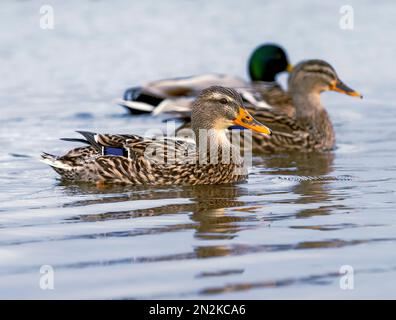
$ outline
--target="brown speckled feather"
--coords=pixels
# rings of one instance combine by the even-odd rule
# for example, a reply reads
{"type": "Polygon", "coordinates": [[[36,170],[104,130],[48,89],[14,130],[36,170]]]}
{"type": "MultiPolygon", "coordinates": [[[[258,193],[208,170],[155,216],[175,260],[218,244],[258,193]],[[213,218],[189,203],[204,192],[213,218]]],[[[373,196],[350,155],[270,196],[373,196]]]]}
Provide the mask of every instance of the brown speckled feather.
{"type": "Polygon", "coordinates": [[[192,110],[192,129],[197,133],[194,142],[174,137],[145,138],[136,135],[104,134],[99,134],[83,131],[78,132],[87,140],[77,139],[67,139],[65,140],[89,143],[88,147],[76,148],[60,158],[46,153],[42,154],[42,161],[48,164],[65,179],[69,180],[99,183],[117,183],[137,185],[189,185],[230,183],[242,181],[247,178],[247,169],[240,154],[227,138],[226,131],[232,124],[238,124],[265,134],[271,134],[271,130],[258,122],[244,109],[241,95],[233,89],[217,86],[213,86],[202,91],[194,103],[192,110]]]}
{"type": "Polygon", "coordinates": [[[116,135],[92,134],[99,145],[103,146],[122,147],[126,148],[131,156],[127,157],[121,156],[103,155],[94,146],[75,148],[63,156],[57,157],[43,153],[42,158],[53,167],[55,171],[61,175],[63,179],[69,180],[91,182],[117,183],[137,185],[185,185],[208,184],[231,183],[245,180],[248,174],[242,163],[233,163],[203,164],[197,163],[195,144],[188,141],[168,139],[149,139],[133,135],[116,135]]]}
{"type": "MultiPolygon", "coordinates": [[[[309,122],[300,121],[283,112],[281,108],[268,109],[258,108],[251,105],[246,109],[260,122],[268,124],[272,131],[272,136],[266,136],[253,133],[252,150],[255,153],[270,153],[280,151],[288,151],[297,150],[305,152],[316,151],[326,151],[332,149],[334,141],[327,139],[326,132],[332,131],[332,125],[326,113],[321,120],[317,120],[321,123],[320,127],[325,131],[318,130],[309,122]]],[[[176,131],[178,136],[190,137],[191,133],[191,126],[190,121],[186,120],[176,131]]],[[[292,106],[288,111],[292,110],[292,106]]]]}
{"type": "Polygon", "coordinates": [[[288,151],[295,150],[306,151],[321,150],[325,150],[326,146],[321,136],[310,123],[303,123],[281,112],[265,110],[249,109],[258,121],[266,123],[272,129],[273,133],[271,137],[267,137],[253,134],[253,152],[257,153],[262,152],[288,151]]]}

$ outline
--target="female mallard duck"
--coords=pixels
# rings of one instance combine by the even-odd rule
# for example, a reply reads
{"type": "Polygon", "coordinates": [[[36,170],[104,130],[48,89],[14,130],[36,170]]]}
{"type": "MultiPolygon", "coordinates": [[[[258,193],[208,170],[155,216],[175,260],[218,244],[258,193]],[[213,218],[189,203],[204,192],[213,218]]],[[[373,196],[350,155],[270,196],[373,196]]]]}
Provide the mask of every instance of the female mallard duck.
{"type": "Polygon", "coordinates": [[[344,84],[339,78],[334,68],[327,62],[320,60],[307,60],[296,65],[289,77],[288,84],[288,108],[275,108],[267,110],[255,107],[249,109],[259,121],[266,121],[271,127],[273,131],[273,135],[267,139],[263,139],[257,135],[253,135],[253,150],[256,152],[271,151],[288,151],[292,150],[305,151],[328,151],[333,149],[335,144],[335,134],[331,121],[327,112],[321,102],[320,96],[321,92],[330,90],[339,92],[348,95],[362,98],[362,95],[344,84]]]}
{"type": "Polygon", "coordinates": [[[215,86],[202,91],[192,107],[191,126],[196,135],[195,143],[174,138],[165,138],[149,139],[134,135],[117,135],[97,134],[86,132],[79,132],[87,139],[65,139],[71,141],[86,142],[89,146],[73,149],[64,156],[58,157],[46,153],[42,154],[42,161],[48,164],[66,180],[93,182],[98,184],[109,183],[117,183],[137,185],[189,185],[230,183],[244,180],[247,176],[247,171],[242,158],[228,139],[225,133],[227,128],[235,124],[263,134],[271,134],[271,130],[259,123],[245,110],[241,97],[235,90],[227,88],[215,86]]]}
{"type": "MultiPolygon", "coordinates": [[[[335,144],[335,136],[332,124],[328,114],[321,102],[320,97],[320,92],[331,90],[343,93],[351,96],[362,97],[359,93],[346,86],[339,78],[336,72],[332,66],[326,62],[321,60],[309,60],[300,63],[294,67],[289,77],[288,86],[288,91],[282,101],[283,106],[279,107],[274,101],[270,108],[262,108],[256,105],[249,104],[247,108],[249,112],[253,114],[256,119],[267,124],[271,127],[273,134],[269,137],[253,135],[253,152],[259,153],[264,152],[293,151],[291,150],[304,151],[327,151],[333,149],[335,144]]],[[[178,130],[176,134],[185,136],[188,135],[189,120],[187,120],[178,130]]]]}
{"type": "Polygon", "coordinates": [[[256,48],[249,59],[248,68],[251,83],[246,82],[240,78],[227,75],[215,74],[208,74],[190,77],[161,80],[149,83],[142,87],[136,87],[126,90],[124,94],[124,99],[118,101],[121,105],[125,107],[133,114],[152,112],[156,114],[163,112],[178,112],[189,111],[192,101],[201,90],[214,85],[236,88],[248,101],[251,96],[248,89],[254,89],[255,93],[259,92],[265,96],[282,96],[283,90],[276,82],[275,78],[279,73],[292,70],[286,53],[280,46],[273,44],[265,44],[256,48]]]}

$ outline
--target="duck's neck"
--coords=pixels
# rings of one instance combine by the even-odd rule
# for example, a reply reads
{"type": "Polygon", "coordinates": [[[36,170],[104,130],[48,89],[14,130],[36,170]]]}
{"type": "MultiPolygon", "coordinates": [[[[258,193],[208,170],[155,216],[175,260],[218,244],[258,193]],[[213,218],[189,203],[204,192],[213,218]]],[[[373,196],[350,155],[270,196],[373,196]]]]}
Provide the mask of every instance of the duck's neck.
{"type": "Polygon", "coordinates": [[[231,143],[227,134],[227,130],[222,130],[210,128],[210,129],[197,128],[193,128],[195,136],[197,152],[200,158],[206,159],[203,163],[206,161],[210,163],[228,163],[241,164],[243,161],[236,147],[231,143]]]}
{"type": "Polygon", "coordinates": [[[329,115],[321,103],[320,92],[303,92],[295,91],[290,93],[296,110],[296,119],[310,130],[315,138],[328,149],[332,148],[335,140],[335,136],[332,124],[329,115]]]}
{"type": "Polygon", "coordinates": [[[229,139],[226,134],[226,130],[219,130],[211,128],[193,128],[193,132],[194,131],[197,149],[201,147],[202,148],[207,148],[207,150],[217,150],[223,146],[229,148],[232,146],[229,139]]]}

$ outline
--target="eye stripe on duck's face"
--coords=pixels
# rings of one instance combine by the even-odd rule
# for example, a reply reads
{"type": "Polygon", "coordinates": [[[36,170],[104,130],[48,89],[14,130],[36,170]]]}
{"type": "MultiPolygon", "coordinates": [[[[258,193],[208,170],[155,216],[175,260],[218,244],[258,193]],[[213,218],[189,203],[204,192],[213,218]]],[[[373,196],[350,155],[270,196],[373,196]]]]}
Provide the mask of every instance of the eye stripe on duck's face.
{"type": "Polygon", "coordinates": [[[214,112],[208,110],[214,107],[221,108],[217,111],[228,117],[229,118],[233,115],[238,112],[238,108],[243,105],[242,98],[238,92],[233,89],[229,88],[221,87],[217,86],[213,86],[203,90],[196,101],[196,105],[199,105],[201,110],[203,109],[203,105],[205,105],[208,112],[214,112]]]}
{"type": "Polygon", "coordinates": [[[335,72],[332,68],[328,66],[316,65],[308,65],[302,69],[303,72],[316,73],[326,74],[327,76],[332,77],[336,77],[336,73],[335,72]]]}
{"type": "Polygon", "coordinates": [[[203,90],[200,95],[203,98],[207,98],[205,99],[211,98],[215,99],[223,97],[233,100],[237,100],[239,99],[239,95],[234,89],[218,86],[213,86],[203,90]]]}
{"type": "Polygon", "coordinates": [[[220,102],[220,103],[225,105],[228,104],[234,104],[241,103],[240,99],[237,98],[239,97],[234,97],[234,95],[230,95],[218,92],[213,92],[208,98],[213,101],[216,102],[220,102]]]}
{"type": "Polygon", "coordinates": [[[326,62],[321,60],[309,60],[299,63],[293,70],[289,79],[289,88],[291,91],[312,92],[320,93],[320,92],[329,90],[336,91],[352,96],[363,98],[360,93],[355,91],[343,83],[339,78],[336,72],[332,66],[326,62]]]}
{"type": "Polygon", "coordinates": [[[312,65],[307,65],[302,67],[299,71],[300,72],[304,74],[306,76],[315,77],[319,77],[324,81],[327,83],[330,83],[338,79],[338,77],[333,68],[328,65],[322,64],[310,64],[312,65]]]}

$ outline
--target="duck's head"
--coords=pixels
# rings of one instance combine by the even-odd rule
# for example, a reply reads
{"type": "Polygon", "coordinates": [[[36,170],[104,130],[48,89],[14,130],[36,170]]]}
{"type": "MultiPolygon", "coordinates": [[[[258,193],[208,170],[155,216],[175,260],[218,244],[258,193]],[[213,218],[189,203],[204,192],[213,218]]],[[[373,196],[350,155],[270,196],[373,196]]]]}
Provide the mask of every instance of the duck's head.
{"type": "Polygon", "coordinates": [[[328,63],[322,60],[307,60],[296,65],[293,69],[289,78],[289,89],[290,93],[297,92],[305,94],[314,93],[318,94],[323,91],[328,91],[330,90],[335,91],[349,95],[362,98],[362,95],[349,87],[340,80],[334,68],[328,63]]]}
{"type": "Polygon", "coordinates": [[[233,89],[219,86],[212,86],[202,91],[193,104],[191,118],[193,130],[197,132],[201,129],[211,130],[212,129],[217,132],[224,131],[230,127],[237,125],[265,135],[271,135],[271,130],[253,118],[245,108],[243,104],[242,98],[238,92],[233,89]]]}
{"type": "Polygon", "coordinates": [[[276,76],[280,73],[286,71],[290,72],[292,68],[288,60],[286,52],[279,46],[275,44],[265,44],[256,48],[253,52],[249,59],[248,66],[249,75],[252,81],[260,81],[271,82],[275,81],[276,76]]]}

